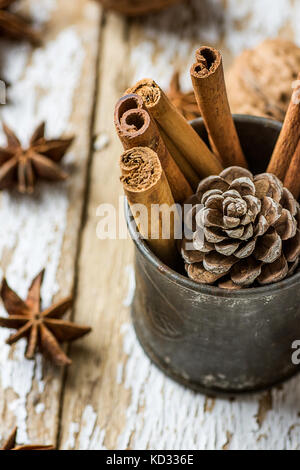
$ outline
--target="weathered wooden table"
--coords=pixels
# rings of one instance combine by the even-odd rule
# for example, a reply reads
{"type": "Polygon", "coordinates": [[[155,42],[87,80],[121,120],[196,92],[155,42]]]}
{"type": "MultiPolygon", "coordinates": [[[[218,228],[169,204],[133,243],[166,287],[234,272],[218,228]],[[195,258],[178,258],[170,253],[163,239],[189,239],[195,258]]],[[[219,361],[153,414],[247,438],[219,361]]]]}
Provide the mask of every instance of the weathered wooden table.
{"type": "Polygon", "coordinates": [[[33,50],[28,46],[1,42],[2,75],[11,83],[9,104],[1,108],[1,117],[26,141],[38,122],[46,118],[48,135],[52,137],[63,132],[77,135],[76,142],[65,161],[72,174],[67,184],[39,184],[35,198],[4,192],[0,196],[0,248],[1,272],[21,297],[25,294],[31,279],[45,265],[47,269],[42,295],[44,307],[75,290],[75,304],[71,315],[76,322],[93,325],[93,333],[70,347],[73,365],[66,371],[53,368],[39,356],[34,362],[23,359],[25,345],[22,341],[12,350],[5,343],[9,331],[0,329],[0,437],[4,437],[16,423],[19,427],[18,442],[55,443],[61,449],[294,449],[300,448],[300,376],[273,391],[232,400],[219,400],[195,394],[171,381],[152,365],[140,348],[130,323],[129,308],[134,290],[134,276],[132,262],[132,244],[130,240],[99,240],[96,233],[100,204],[111,203],[118,207],[121,190],[119,182],[118,159],[121,147],[114,133],[112,117],[115,102],[126,87],[142,76],[154,77],[164,88],[168,85],[174,66],[181,69],[183,87],[189,88],[188,70],[196,47],[206,42],[223,48],[227,67],[235,54],[267,37],[279,34],[300,41],[300,3],[290,0],[193,0],[142,20],[129,22],[113,13],[105,13],[93,0],[31,0],[24,3],[44,31],[43,47],[33,50]]]}

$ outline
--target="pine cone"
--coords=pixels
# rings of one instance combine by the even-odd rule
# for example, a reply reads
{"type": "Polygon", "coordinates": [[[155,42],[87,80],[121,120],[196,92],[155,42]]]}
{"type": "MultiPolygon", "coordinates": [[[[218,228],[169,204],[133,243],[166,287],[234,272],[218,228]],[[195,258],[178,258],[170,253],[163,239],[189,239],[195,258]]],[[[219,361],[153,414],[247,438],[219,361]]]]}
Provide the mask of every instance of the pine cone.
{"type": "Polygon", "coordinates": [[[151,12],[157,11],[167,7],[180,1],[178,0],[153,0],[149,1],[141,0],[98,0],[105,8],[114,10],[122,13],[129,16],[135,16],[147,14],[151,12]]]}
{"type": "Polygon", "coordinates": [[[294,273],[299,263],[300,251],[300,206],[293,196],[274,175],[266,173],[254,176],[247,170],[239,167],[229,167],[218,176],[211,176],[200,182],[197,192],[187,203],[192,204],[191,214],[192,226],[192,240],[184,239],[181,246],[181,252],[188,276],[198,283],[217,284],[221,287],[235,289],[252,286],[275,283],[294,273]]]}

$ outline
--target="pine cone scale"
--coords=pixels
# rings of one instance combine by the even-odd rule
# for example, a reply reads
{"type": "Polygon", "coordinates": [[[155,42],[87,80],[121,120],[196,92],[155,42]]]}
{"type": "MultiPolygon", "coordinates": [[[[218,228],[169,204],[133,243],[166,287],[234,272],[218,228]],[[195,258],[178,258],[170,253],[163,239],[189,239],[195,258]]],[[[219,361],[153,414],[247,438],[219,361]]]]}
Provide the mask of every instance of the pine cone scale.
{"type": "Polygon", "coordinates": [[[245,260],[240,261],[239,263],[235,265],[233,271],[231,275],[231,281],[235,284],[241,287],[249,286],[260,276],[261,272],[261,263],[254,259],[250,257],[247,261],[245,260]]]}
{"type": "Polygon", "coordinates": [[[204,268],[202,263],[196,263],[194,264],[190,264],[186,265],[186,269],[188,274],[190,278],[196,282],[206,284],[213,284],[219,279],[223,276],[223,273],[218,275],[210,272],[208,271],[204,268]]]}
{"type": "Polygon", "coordinates": [[[243,246],[237,251],[233,254],[238,258],[241,259],[249,257],[254,251],[256,246],[256,239],[254,239],[247,243],[243,246]]]}
{"type": "Polygon", "coordinates": [[[230,256],[234,254],[238,249],[240,245],[239,246],[239,242],[230,240],[224,240],[223,242],[217,243],[215,244],[215,248],[217,252],[221,254],[226,256],[230,256]]]}
{"type": "Polygon", "coordinates": [[[284,242],[284,251],[288,262],[292,263],[296,262],[298,258],[300,255],[300,232],[298,228],[295,237],[291,238],[291,239],[284,242]]]}
{"type": "Polygon", "coordinates": [[[282,240],[287,240],[294,237],[296,235],[297,227],[297,222],[294,216],[286,209],[282,209],[282,213],[280,217],[276,222],[274,226],[277,232],[280,236],[282,240]]]}
{"type": "Polygon", "coordinates": [[[211,176],[201,181],[193,201],[192,218],[193,235],[190,243],[191,249],[189,254],[186,242],[182,244],[181,251],[189,277],[199,283],[214,284],[218,282],[220,287],[235,289],[257,285],[265,285],[279,281],[294,273],[298,266],[300,254],[300,209],[292,194],[285,188],[276,176],[266,173],[254,177],[249,170],[237,167],[226,168],[219,176],[211,176]],[[201,210],[197,209],[199,203],[202,203],[201,210]]]}
{"type": "Polygon", "coordinates": [[[275,202],[280,202],[283,192],[283,186],[279,179],[275,175],[264,173],[259,175],[255,176],[254,180],[254,184],[256,189],[256,195],[259,199],[263,199],[264,196],[272,198],[275,202]]]}
{"type": "Polygon", "coordinates": [[[220,274],[224,274],[228,272],[229,272],[232,267],[237,261],[236,257],[232,256],[225,256],[215,252],[210,252],[212,253],[207,254],[204,256],[203,265],[204,268],[211,273],[219,275],[220,274]]]}
{"type": "Polygon", "coordinates": [[[217,243],[226,240],[226,236],[224,236],[222,231],[219,228],[215,227],[204,227],[204,235],[207,242],[212,243],[217,243]]]}
{"type": "Polygon", "coordinates": [[[280,237],[274,229],[270,229],[265,235],[264,237],[260,237],[257,243],[256,249],[254,254],[255,258],[259,261],[263,261],[265,263],[272,263],[280,257],[282,249],[282,241],[280,237]]]}
{"type": "Polygon", "coordinates": [[[260,276],[258,277],[258,281],[261,285],[268,284],[272,282],[278,282],[286,277],[288,273],[288,264],[286,259],[283,254],[277,260],[270,264],[266,264],[262,267],[262,271],[260,276]]]}

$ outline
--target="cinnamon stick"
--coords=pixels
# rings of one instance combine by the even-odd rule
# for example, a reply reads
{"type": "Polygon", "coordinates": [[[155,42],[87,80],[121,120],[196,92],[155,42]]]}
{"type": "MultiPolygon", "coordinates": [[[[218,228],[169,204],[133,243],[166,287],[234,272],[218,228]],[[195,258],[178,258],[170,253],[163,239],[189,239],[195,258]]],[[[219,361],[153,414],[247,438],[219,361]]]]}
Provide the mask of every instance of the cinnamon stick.
{"type": "Polygon", "coordinates": [[[218,159],[210,150],[192,127],[175,107],[157,84],[151,79],[142,79],[125,93],[135,93],[142,96],[146,108],[166,134],[172,141],[186,160],[189,162],[200,177],[205,177],[210,175],[219,174],[223,169],[222,165],[218,159]]]}
{"type": "Polygon", "coordinates": [[[196,55],[197,62],[191,67],[191,76],[197,102],[207,130],[213,150],[223,163],[225,167],[234,166],[241,166],[247,168],[247,163],[241,147],[239,139],[232,116],[229,105],[225,83],[223,66],[221,53],[213,48],[204,46],[197,50],[196,55]]]}
{"type": "MultiPolygon", "coordinates": [[[[300,138],[300,110],[299,97],[300,85],[294,90],[283,125],[282,129],[273,153],[268,167],[267,172],[275,174],[282,182],[284,180],[300,138]]],[[[298,76],[298,82],[300,79],[300,72],[298,76]]]]}
{"type": "Polygon", "coordinates": [[[291,192],[294,196],[296,200],[298,200],[300,196],[300,140],[299,140],[297,145],[296,150],[293,156],[289,167],[284,180],[284,186],[291,191],[291,192]]]}
{"type": "Polygon", "coordinates": [[[161,128],[159,128],[160,133],[167,147],[173,158],[182,172],[192,188],[195,193],[200,181],[200,178],[196,172],[187,160],[183,156],[173,142],[161,128]]]}
{"type": "Polygon", "coordinates": [[[142,97],[134,94],[129,94],[122,97],[118,102],[115,108],[115,114],[114,119],[117,132],[125,150],[140,146],[152,148],[157,154],[160,160],[161,164],[169,183],[175,202],[183,203],[189,197],[193,194],[192,188],[185,177],[168,150],[162,138],[155,122],[144,108],[142,97]]]}
{"type": "Polygon", "coordinates": [[[122,154],[120,159],[121,179],[132,213],[140,233],[148,242],[151,249],[162,261],[170,266],[175,265],[178,255],[175,239],[175,225],[178,221],[177,209],[166,177],[157,154],[152,149],[145,147],[135,147],[122,154]],[[158,216],[153,210],[153,205],[160,205],[162,213],[158,216]],[[166,234],[166,229],[162,224],[167,220],[169,224],[170,232],[166,234]],[[173,214],[169,209],[174,209],[173,214]]]}

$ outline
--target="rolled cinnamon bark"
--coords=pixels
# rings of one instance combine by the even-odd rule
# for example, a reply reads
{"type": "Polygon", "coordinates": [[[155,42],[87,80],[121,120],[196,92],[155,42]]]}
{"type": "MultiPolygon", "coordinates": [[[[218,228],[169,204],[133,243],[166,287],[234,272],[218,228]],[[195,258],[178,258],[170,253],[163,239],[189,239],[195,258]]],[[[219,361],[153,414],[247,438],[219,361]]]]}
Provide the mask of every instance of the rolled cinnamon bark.
{"type": "Polygon", "coordinates": [[[197,102],[207,130],[213,150],[220,159],[225,167],[234,166],[238,166],[247,167],[247,163],[242,150],[230,109],[226,90],[222,60],[220,52],[213,48],[204,46],[197,50],[196,55],[197,62],[191,68],[191,76],[197,102]]]}
{"type": "Polygon", "coordinates": [[[193,128],[189,124],[175,107],[157,84],[151,79],[143,79],[135,84],[132,88],[128,89],[126,93],[134,93],[141,96],[147,109],[152,116],[178,149],[185,159],[189,162],[200,177],[204,177],[215,174],[219,174],[223,169],[222,165],[218,159],[209,149],[193,128]]]}
{"type": "Polygon", "coordinates": [[[300,138],[300,86],[300,72],[298,78],[299,84],[295,89],[291,99],[287,113],[284,121],[283,126],[270,161],[267,172],[275,174],[282,182],[284,180],[300,138]]]}
{"type": "Polygon", "coordinates": [[[187,180],[195,193],[200,181],[199,176],[187,160],[183,156],[173,142],[161,128],[159,128],[160,133],[170,153],[187,180]]]}
{"type": "Polygon", "coordinates": [[[125,150],[140,146],[150,148],[156,152],[158,156],[169,183],[175,202],[183,203],[193,192],[190,185],[168,150],[162,138],[155,122],[144,108],[143,99],[139,96],[134,94],[130,94],[122,97],[118,102],[115,108],[115,115],[114,117],[116,130],[125,150]]]}
{"type": "Polygon", "coordinates": [[[300,196],[300,139],[299,141],[296,150],[293,156],[289,167],[284,180],[284,186],[291,191],[291,192],[294,196],[296,200],[298,200],[300,196]]]}
{"type": "Polygon", "coordinates": [[[157,154],[152,149],[145,147],[135,147],[122,154],[120,159],[121,177],[121,181],[136,223],[140,233],[147,241],[152,251],[165,263],[170,266],[174,266],[178,258],[178,253],[176,248],[175,233],[176,223],[179,223],[177,209],[168,182],[157,154]],[[159,206],[161,211],[160,214],[153,210],[153,205],[159,206]]]}

